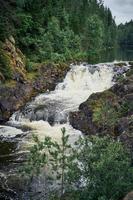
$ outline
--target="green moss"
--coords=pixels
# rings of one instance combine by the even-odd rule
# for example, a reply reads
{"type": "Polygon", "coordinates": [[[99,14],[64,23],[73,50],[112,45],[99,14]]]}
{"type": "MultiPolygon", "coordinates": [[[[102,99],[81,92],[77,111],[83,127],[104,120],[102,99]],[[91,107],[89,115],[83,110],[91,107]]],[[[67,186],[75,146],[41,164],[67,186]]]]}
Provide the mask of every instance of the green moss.
{"type": "Polygon", "coordinates": [[[132,68],[128,70],[126,74],[128,76],[129,76],[133,75],[133,68],[132,68]]]}
{"type": "Polygon", "coordinates": [[[125,100],[124,102],[124,99],[120,107],[119,112],[120,117],[126,116],[131,112],[133,112],[133,102],[131,101],[129,101],[125,100]]]}
{"type": "Polygon", "coordinates": [[[35,80],[38,74],[37,72],[29,72],[31,73],[27,73],[27,79],[31,81],[35,80]]]}
{"type": "Polygon", "coordinates": [[[14,80],[7,80],[4,84],[4,86],[10,88],[14,88],[16,85],[16,81],[14,80]]]}
{"type": "Polygon", "coordinates": [[[116,81],[120,83],[124,81],[125,78],[123,74],[119,76],[118,76],[116,80],[116,81]]]}
{"type": "Polygon", "coordinates": [[[3,75],[5,78],[6,79],[11,79],[12,77],[13,72],[12,68],[10,64],[10,60],[8,56],[9,55],[6,55],[4,51],[1,49],[0,50],[0,71],[3,75]]]}
{"type": "Polygon", "coordinates": [[[104,102],[108,100],[109,101],[113,102],[117,102],[117,96],[112,92],[108,90],[104,92],[99,94],[99,96],[97,93],[96,98],[94,98],[96,97],[92,98],[91,102],[89,102],[92,108],[92,109],[96,109],[97,106],[98,108],[101,104],[101,102],[104,102]]]}
{"type": "Polygon", "coordinates": [[[117,123],[119,116],[119,107],[118,98],[113,92],[106,90],[108,91],[106,91],[102,93],[96,94],[91,100],[91,102],[89,102],[90,107],[91,105],[92,115],[92,121],[98,126],[102,128],[102,131],[106,131],[107,126],[110,131],[110,134],[114,135],[115,134],[114,129],[116,123],[117,123]]]}

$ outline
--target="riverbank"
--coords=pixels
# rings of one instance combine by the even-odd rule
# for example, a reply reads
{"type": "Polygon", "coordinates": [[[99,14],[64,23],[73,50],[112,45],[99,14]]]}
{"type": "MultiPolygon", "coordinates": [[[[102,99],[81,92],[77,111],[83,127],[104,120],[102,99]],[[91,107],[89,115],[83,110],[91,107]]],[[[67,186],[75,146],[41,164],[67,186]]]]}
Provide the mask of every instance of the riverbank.
{"type": "Polygon", "coordinates": [[[2,50],[4,63],[2,64],[8,63],[7,67],[9,68],[5,75],[6,76],[10,69],[11,73],[11,76],[9,80],[5,79],[4,75],[0,74],[0,108],[0,123],[3,123],[7,121],[12,114],[12,113],[16,111],[22,107],[29,101],[38,94],[46,92],[49,90],[54,90],[56,85],[63,80],[66,74],[69,69],[70,63],[58,63],[60,64],[48,63],[34,64],[32,72],[28,72],[26,68],[26,59],[25,57],[19,49],[15,46],[15,42],[13,38],[8,39],[3,45],[2,50]]]}
{"type": "MultiPolygon", "coordinates": [[[[27,102],[31,100],[31,98],[36,96],[37,94],[46,92],[48,90],[54,90],[56,84],[62,81],[66,74],[69,69],[69,65],[65,64],[53,65],[55,64],[41,64],[38,69],[36,73],[34,74],[34,78],[30,79],[29,79],[23,83],[16,81],[9,81],[9,83],[4,84],[0,85],[0,121],[1,123],[6,121],[7,120],[8,120],[12,113],[16,111],[26,104],[27,102]]],[[[32,77],[32,74],[28,74],[31,75],[32,77]]]]}

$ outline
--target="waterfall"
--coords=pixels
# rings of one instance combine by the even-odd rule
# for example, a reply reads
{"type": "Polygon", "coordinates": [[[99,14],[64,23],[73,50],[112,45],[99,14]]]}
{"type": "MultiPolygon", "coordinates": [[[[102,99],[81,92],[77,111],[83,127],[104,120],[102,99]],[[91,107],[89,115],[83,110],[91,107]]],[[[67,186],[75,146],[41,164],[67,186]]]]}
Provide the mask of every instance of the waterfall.
{"type": "Polygon", "coordinates": [[[89,96],[93,93],[100,92],[105,90],[109,88],[113,85],[113,78],[114,74],[112,64],[104,64],[94,65],[81,64],[79,65],[71,65],[71,69],[67,74],[63,82],[57,85],[54,91],[43,94],[41,94],[35,98],[32,102],[28,103],[23,110],[15,113],[13,115],[10,119],[9,124],[15,126],[26,126],[30,127],[35,134],[37,134],[40,139],[43,139],[46,135],[59,140],[61,132],[60,129],[63,127],[65,127],[68,134],[70,134],[70,140],[73,142],[81,133],[80,131],[73,129],[69,122],[69,114],[70,112],[78,110],[79,105],[83,102],[87,100],[89,96]]]}
{"type": "MultiPolygon", "coordinates": [[[[54,91],[53,91],[38,95],[33,101],[28,103],[22,111],[18,111],[13,114],[8,123],[8,125],[16,127],[21,127],[25,126],[31,129],[30,133],[37,134],[40,139],[42,139],[46,136],[49,136],[58,140],[59,140],[61,132],[61,127],[65,127],[68,134],[70,134],[70,139],[72,143],[81,133],[80,131],[73,129],[69,122],[69,114],[70,112],[78,110],[80,104],[88,99],[88,98],[92,93],[101,92],[105,90],[110,88],[114,83],[113,79],[115,75],[116,71],[121,70],[117,67],[115,71],[116,63],[108,63],[93,65],[89,65],[84,63],[79,65],[71,65],[70,71],[67,74],[63,82],[57,85],[54,91]]],[[[124,67],[128,67],[128,63],[125,63],[124,67]]]]}
{"type": "MultiPolygon", "coordinates": [[[[26,105],[24,108],[14,113],[9,120],[6,125],[0,127],[1,149],[0,160],[2,164],[1,167],[2,172],[8,180],[8,175],[15,173],[16,168],[23,162],[29,146],[33,145],[33,141],[32,136],[33,133],[37,135],[41,141],[46,137],[44,136],[49,136],[53,139],[58,141],[59,144],[61,137],[61,128],[65,127],[68,135],[69,133],[69,141],[73,146],[74,142],[83,134],[78,130],[74,129],[69,122],[69,113],[75,111],[79,110],[79,105],[88,99],[91,94],[103,91],[110,88],[115,82],[115,78],[119,74],[123,74],[129,67],[129,63],[122,63],[118,64],[115,62],[113,63],[108,63],[93,65],[84,64],[76,65],[71,65],[70,70],[65,77],[63,82],[59,83],[53,91],[38,95],[35,99],[28,103],[26,105]]],[[[36,189],[44,186],[43,181],[39,183],[42,185],[40,187],[37,183],[36,189]]]]}

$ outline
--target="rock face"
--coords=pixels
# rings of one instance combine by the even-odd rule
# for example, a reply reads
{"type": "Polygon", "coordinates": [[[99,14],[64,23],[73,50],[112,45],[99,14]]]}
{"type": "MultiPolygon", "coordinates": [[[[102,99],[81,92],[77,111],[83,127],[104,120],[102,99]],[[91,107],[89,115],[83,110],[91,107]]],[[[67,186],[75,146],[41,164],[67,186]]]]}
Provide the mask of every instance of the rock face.
{"type": "Polygon", "coordinates": [[[26,79],[26,72],[25,67],[26,59],[22,52],[15,46],[15,41],[13,37],[11,35],[8,40],[7,38],[5,41],[6,42],[2,44],[1,51],[3,52],[3,56],[8,60],[8,64],[10,68],[11,72],[11,79],[21,82],[24,82],[26,79]]]}
{"type": "Polygon", "coordinates": [[[70,122],[73,127],[83,132],[84,134],[89,135],[97,134],[101,135],[105,135],[109,134],[113,136],[114,137],[119,137],[121,141],[123,141],[133,152],[133,71],[131,66],[131,69],[127,72],[127,76],[120,81],[116,84],[110,89],[106,91],[100,93],[92,94],[87,101],[81,104],[78,112],[70,113],[70,122]],[[106,103],[108,104],[106,109],[106,103]]]}
{"type": "MultiPolygon", "coordinates": [[[[53,90],[58,82],[62,81],[62,80],[69,69],[69,64],[57,64],[59,65],[51,64],[39,64],[36,66],[35,77],[29,80],[28,73],[25,66],[26,64],[26,59],[24,55],[22,53],[15,45],[15,41],[13,37],[8,38],[10,39],[6,39],[5,43],[2,46],[0,50],[2,51],[2,56],[8,60],[7,73],[11,70],[10,79],[7,83],[5,80],[4,74],[0,73],[0,123],[2,123],[9,119],[12,113],[19,109],[21,107],[28,101],[33,97],[39,93],[44,92],[48,90],[53,90]],[[4,81],[6,83],[1,83],[4,81]]],[[[3,70],[4,66],[1,66],[3,62],[0,62],[0,67],[1,71],[6,72],[3,70]]]]}
{"type": "Polygon", "coordinates": [[[45,92],[48,90],[54,90],[54,89],[58,82],[62,81],[69,68],[69,65],[63,65],[65,66],[59,65],[61,66],[56,66],[52,64],[49,64],[40,66],[39,67],[36,78],[33,80],[29,82],[30,81],[25,81],[24,83],[20,82],[17,81],[13,86],[9,85],[0,85],[0,121],[1,123],[6,121],[7,120],[8,120],[12,113],[19,109],[21,107],[33,97],[39,93],[45,92]]]}
{"type": "Polygon", "coordinates": [[[130,192],[130,194],[129,192],[123,200],[133,200],[133,192],[130,192]]]}

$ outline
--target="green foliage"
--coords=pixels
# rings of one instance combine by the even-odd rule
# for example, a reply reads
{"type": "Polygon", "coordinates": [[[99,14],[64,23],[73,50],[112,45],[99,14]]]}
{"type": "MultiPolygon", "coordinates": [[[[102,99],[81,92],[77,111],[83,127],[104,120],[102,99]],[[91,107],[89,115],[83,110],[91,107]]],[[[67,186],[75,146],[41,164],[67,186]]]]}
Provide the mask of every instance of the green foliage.
{"type": "Polygon", "coordinates": [[[19,24],[17,35],[19,36],[21,36],[19,35],[24,36],[24,34],[28,34],[30,31],[31,30],[32,30],[33,23],[32,16],[29,14],[23,13],[19,13],[18,11],[17,15],[18,21],[18,26],[19,24]]]}
{"type": "Polygon", "coordinates": [[[73,31],[68,29],[62,30],[61,29],[59,24],[59,20],[57,18],[53,17],[50,22],[51,23],[48,23],[47,31],[43,36],[43,42],[40,46],[41,58],[39,59],[49,59],[56,62],[68,60],[69,58],[69,60],[73,57],[73,53],[79,52],[81,48],[80,45],[80,40],[79,36],[74,35],[73,31]]]}
{"type": "Polygon", "coordinates": [[[50,60],[56,62],[70,60],[81,59],[86,60],[86,54],[90,62],[97,62],[99,55],[99,51],[103,48],[113,46],[116,39],[116,26],[110,10],[104,7],[102,1],[94,0],[90,1],[84,0],[79,0],[78,5],[76,0],[67,1],[63,0],[56,1],[58,0],[43,1],[45,0],[18,0],[14,3],[10,0],[8,1],[0,0],[2,7],[0,10],[0,39],[3,40],[11,35],[15,37],[17,44],[28,57],[34,62],[41,62],[45,60],[50,60]]]}
{"type": "Polygon", "coordinates": [[[66,180],[67,174],[67,172],[69,164],[69,155],[71,146],[68,143],[69,135],[66,134],[66,132],[65,128],[62,128],[61,131],[62,131],[61,144],[58,144],[56,141],[53,145],[54,148],[50,150],[50,154],[52,157],[52,170],[56,172],[56,179],[60,181],[60,192],[59,196],[63,196],[66,186],[67,178],[66,180]]]}
{"type": "Polygon", "coordinates": [[[124,101],[123,101],[121,105],[119,110],[120,116],[123,116],[121,117],[126,116],[133,111],[133,103],[131,100],[130,102],[126,100],[124,101]]]}
{"type": "Polygon", "coordinates": [[[25,67],[27,71],[27,72],[31,72],[34,71],[33,63],[30,61],[31,60],[27,58],[26,60],[26,64],[25,67]]]}
{"type": "Polygon", "coordinates": [[[102,199],[109,200],[117,200],[123,197],[126,192],[132,190],[133,173],[133,169],[130,164],[131,160],[129,154],[125,149],[120,142],[114,141],[110,138],[106,137],[102,138],[95,137],[87,138],[80,139],[77,143],[77,147],[78,151],[75,151],[76,157],[78,158],[78,162],[72,163],[72,167],[70,168],[70,172],[69,179],[71,186],[73,185],[78,189],[78,193],[75,192],[75,199],[81,200],[87,200],[85,199],[92,200],[102,199]],[[81,165],[77,164],[80,163],[81,165]]]}
{"type": "Polygon", "coordinates": [[[1,4],[0,9],[0,40],[4,41],[5,39],[11,35],[14,35],[15,34],[14,19],[14,9],[12,5],[11,1],[0,0],[0,6],[1,4]]]}
{"type": "Polygon", "coordinates": [[[10,65],[10,60],[8,56],[6,55],[2,49],[0,49],[0,71],[6,79],[11,79],[12,77],[12,72],[13,74],[12,67],[10,65]]]}
{"type": "Polygon", "coordinates": [[[99,102],[95,106],[93,112],[93,122],[98,123],[96,124],[101,125],[103,130],[108,127],[112,130],[112,134],[114,134],[114,128],[119,118],[120,111],[119,110],[119,105],[114,102],[115,101],[110,98],[106,100],[99,100],[99,102]]]}
{"type": "Polygon", "coordinates": [[[125,45],[123,46],[131,46],[132,48],[133,42],[133,20],[132,20],[129,22],[124,24],[120,24],[118,27],[118,42],[121,46],[125,45]]]}
{"type": "Polygon", "coordinates": [[[56,195],[56,192],[59,196],[63,196],[64,191],[66,182],[66,172],[68,168],[68,162],[69,156],[68,152],[71,147],[68,143],[69,135],[66,134],[66,132],[65,128],[63,128],[61,129],[62,135],[61,140],[61,144],[59,144],[55,141],[52,141],[50,137],[45,137],[44,141],[42,142],[39,140],[37,136],[33,135],[33,139],[35,143],[30,149],[30,152],[27,161],[25,165],[21,170],[23,175],[26,175],[32,178],[40,173],[41,173],[42,169],[45,169],[45,166],[47,169],[51,169],[54,175],[51,175],[54,177],[46,177],[51,179],[52,178],[56,179],[56,185],[59,181],[60,185],[60,191],[55,191],[52,196],[56,195]]]}
{"type": "Polygon", "coordinates": [[[16,0],[17,6],[21,8],[22,7],[24,7],[27,1],[28,0],[16,0]]]}
{"type": "MultiPolygon", "coordinates": [[[[34,24],[33,20],[31,15],[26,13],[18,12],[17,14],[16,12],[17,22],[17,28],[16,32],[18,40],[19,40],[20,37],[22,39],[19,42],[19,44],[22,50],[26,49],[26,48],[30,49],[31,47],[34,48],[35,44],[34,45],[35,41],[35,40],[32,35],[33,24],[34,24]]],[[[27,50],[26,50],[27,52],[29,51],[27,50]]]]}
{"type": "MultiPolygon", "coordinates": [[[[65,134],[67,133],[64,127],[62,130],[61,144],[51,140],[52,139],[47,136],[43,142],[39,141],[38,137],[34,136],[35,145],[31,148],[28,160],[26,164],[24,169],[24,173],[33,176],[38,175],[45,167],[51,171],[53,181],[55,181],[54,184],[59,184],[60,186],[55,188],[49,196],[49,200],[62,199],[67,200],[71,199],[82,200],[118,200],[122,198],[126,193],[132,189],[133,173],[133,168],[131,165],[131,161],[130,154],[122,144],[122,143],[114,140],[108,137],[99,138],[97,136],[81,138],[77,141],[73,147],[69,143],[69,135],[65,134]]],[[[49,171],[45,171],[48,180],[49,179],[48,175],[49,171]]]]}
{"type": "Polygon", "coordinates": [[[23,173],[21,174],[26,175],[27,175],[31,177],[33,177],[37,175],[41,172],[41,169],[45,167],[48,163],[49,159],[49,152],[54,143],[50,140],[52,139],[48,137],[47,136],[43,142],[40,141],[36,135],[33,135],[33,140],[35,143],[30,149],[30,154],[28,156],[26,164],[24,167],[24,168],[21,169],[23,173]]]}
{"type": "Polygon", "coordinates": [[[93,60],[95,61],[97,56],[98,56],[99,51],[102,50],[103,46],[103,24],[102,22],[97,15],[95,15],[89,18],[88,19],[86,23],[85,30],[85,35],[83,36],[83,40],[85,51],[86,49],[88,53],[88,57],[89,61],[93,62],[93,60]]]}

